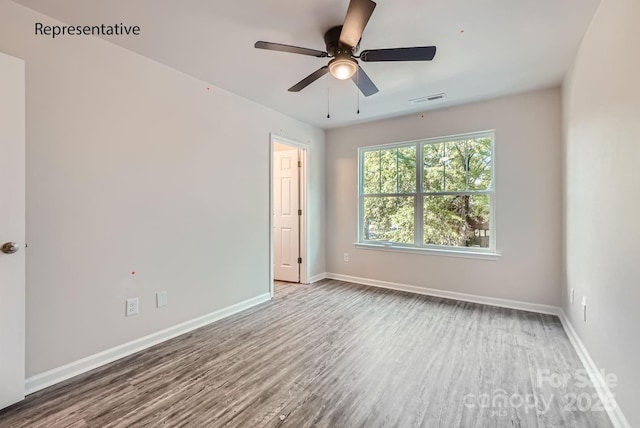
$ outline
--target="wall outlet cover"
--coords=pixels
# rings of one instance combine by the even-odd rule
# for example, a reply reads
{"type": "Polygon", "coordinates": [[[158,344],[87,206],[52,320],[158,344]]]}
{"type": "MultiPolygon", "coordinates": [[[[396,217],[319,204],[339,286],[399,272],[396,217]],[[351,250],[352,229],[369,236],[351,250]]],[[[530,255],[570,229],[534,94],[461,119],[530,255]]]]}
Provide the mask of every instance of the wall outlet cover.
{"type": "Polygon", "coordinates": [[[135,297],[136,298],[131,298],[126,300],[126,316],[130,316],[135,315],[139,313],[139,298],[135,297]]]}

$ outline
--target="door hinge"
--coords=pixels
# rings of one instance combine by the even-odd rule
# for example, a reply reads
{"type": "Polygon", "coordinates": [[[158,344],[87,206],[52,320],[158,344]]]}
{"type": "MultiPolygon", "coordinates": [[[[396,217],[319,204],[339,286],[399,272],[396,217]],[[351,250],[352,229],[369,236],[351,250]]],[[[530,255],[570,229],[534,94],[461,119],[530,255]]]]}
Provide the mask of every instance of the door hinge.
{"type": "Polygon", "coordinates": [[[300,256],[298,259],[298,264],[301,264],[302,263],[302,259],[300,256]]]}
{"type": "Polygon", "coordinates": [[[302,167],[302,161],[300,160],[298,160],[298,167],[302,167]]]}
{"type": "Polygon", "coordinates": [[[300,208],[298,211],[298,215],[301,216],[302,215],[302,211],[300,208]]]}

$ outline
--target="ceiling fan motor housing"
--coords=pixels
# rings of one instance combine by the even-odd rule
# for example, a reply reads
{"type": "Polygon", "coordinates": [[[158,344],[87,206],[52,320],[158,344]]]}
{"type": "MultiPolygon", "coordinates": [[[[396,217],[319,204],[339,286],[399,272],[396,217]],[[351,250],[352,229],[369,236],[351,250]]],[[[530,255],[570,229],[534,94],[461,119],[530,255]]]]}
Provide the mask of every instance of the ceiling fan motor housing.
{"type": "Polygon", "coordinates": [[[335,26],[327,31],[324,36],[324,39],[327,53],[331,56],[337,56],[341,54],[347,54],[350,56],[356,53],[359,47],[359,44],[352,48],[348,46],[341,44],[339,41],[343,26],[335,26]]]}

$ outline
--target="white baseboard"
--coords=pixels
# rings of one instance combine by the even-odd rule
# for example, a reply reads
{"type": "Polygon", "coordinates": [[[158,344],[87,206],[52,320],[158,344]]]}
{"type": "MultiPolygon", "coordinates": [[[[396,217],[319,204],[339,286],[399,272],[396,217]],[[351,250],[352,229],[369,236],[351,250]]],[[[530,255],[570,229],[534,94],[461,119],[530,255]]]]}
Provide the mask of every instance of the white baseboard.
{"type": "MultiPolygon", "coordinates": [[[[322,273],[309,278],[310,284],[326,278],[395,290],[507,308],[554,315],[558,316],[570,341],[591,379],[603,403],[610,403],[611,405],[607,412],[615,428],[630,428],[630,425],[616,401],[606,398],[613,396],[605,380],[563,310],[558,307],[505,299],[495,298],[428,288],[332,273],[322,273]]],[[[272,299],[269,292],[250,299],[144,337],[28,378],[25,382],[25,390],[27,395],[132,354],[178,336],[272,299]]]]}
{"type": "Polygon", "coordinates": [[[324,273],[318,274],[310,277],[308,283],[310,284],[327,278],[327,274],[325,271],[324,273]]]}
{"type": "Polygon", "coordinates": [[[419,294],[445,298],[521,310],[558,316],[570,341],[593,383],[602,403],[609,403],[610,407],[607,412],[615,428],[631,428],[629,423],[614,399],[608,398],[613,396],[602,374],[592,359],[586,348],[578,336],[565,313],[560,307],[496,298],[468,294],[421,287],[332,273],[326,273],[327,278],[377,287],[403,291],[419,294]]]}
{"type": "Polygon", "coordinates": [[[616,400],[607,397],[614,397],[606,381],[603,377],[602,373],[591,357],[588,351],[580,339],[564,311],[560,308],[558,316],[571,343],[576,351],[592,382],[600,398],[602,403],[608,403],[609,407],[605,407],[610,418],[615,428],[632,428],[618,405],[616,400]]]}
{"type": "Polygon", "coordinates": [[[377,287],[409,292],[419,294],[445,298],[462,301],[533,312],[545,314],[559,315],[560,309],[559,307],[498,298],[487,297],[483,296],[442,290],[390,282],[332,273],[327,273],[327,278],[377,287]]]}
{"type": "Polygon", "coordinates": [[[197,318],[182,323],[149,335],[70,363],[60,367],[35,375],[25,380],[25,391],[27,395],[91,370],[178,336],[207,325],[211,323],[272,299],[269,292],[255,297],[197,318]]]}

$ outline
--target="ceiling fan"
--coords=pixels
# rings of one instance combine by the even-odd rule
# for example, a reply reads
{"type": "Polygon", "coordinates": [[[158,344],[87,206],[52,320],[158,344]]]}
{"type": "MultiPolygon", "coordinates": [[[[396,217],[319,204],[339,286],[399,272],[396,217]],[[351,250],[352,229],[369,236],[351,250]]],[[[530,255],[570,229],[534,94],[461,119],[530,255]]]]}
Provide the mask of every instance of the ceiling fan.
{"type": "Polygon", "coordinates": [[[436,46],[411,47],[384,49],[364,50],[356,57],[362,34],[377,4],[370,0],[351,0],[347,12],[343,25],[334,27],[328,30],[324,36],[326,51],[322,51],[300,47],[262,41],[255,42],[255,48],[307,55],[322,58],[332,58],[327,65],[322,67],[287,90],[291,92],[298,92],[321,77],[328,73],[340,80],[352,79],[365,97],[377,93],[378,89],[358,63],[358,59],[364,62],[409,61],[429,61],[434,58],[436,51],[436,46]]]}

